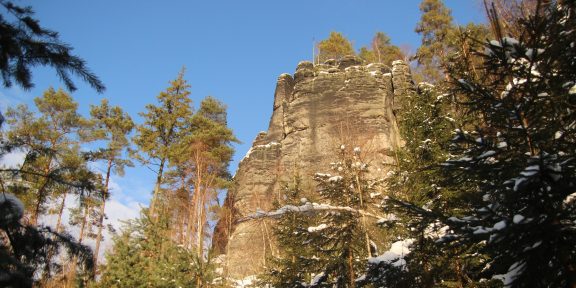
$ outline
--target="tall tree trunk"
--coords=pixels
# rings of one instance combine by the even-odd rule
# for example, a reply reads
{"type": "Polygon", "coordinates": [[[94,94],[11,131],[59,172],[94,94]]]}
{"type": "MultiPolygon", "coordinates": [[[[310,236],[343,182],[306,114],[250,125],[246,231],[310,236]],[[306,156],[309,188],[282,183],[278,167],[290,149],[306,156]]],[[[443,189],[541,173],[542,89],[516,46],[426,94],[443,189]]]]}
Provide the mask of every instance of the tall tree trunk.
{"type": "Polygon", "coordinates": [[[353,253],[351,248],[349,246],[348,248],[348,259],[349,273],[350,283],[350,287],[353,288],[355,287],[355,275],[353,265],[353,253]]]}
{"type": "MultiPolygon", "coordinates": [[[[78,260],[77,256],[74,256],[71,261],[70,264],[67,282],[66,287],[72,288],[73,287],[77,285],[75,285],[76,277],[76,268],[78,260]]],[[[81,244],[83,243],[85,230],[88,216],[89,208],[87,204],[85,204],[84,209],[84,213],[82,219],[81,227],[78,239],[78,243],[81,244]]]]}
{"type": "Polygon", "coordinates": [[[63,212],[65,207],[65,202],[68,193],[64,193],[59,208],[57,222],[55,229],[56,232],[61,232],[62,224],[61,226],[63,212]]]}
{"type": "MultiPolygon", "coordinates": [[[[64,210],[66,197],[67,197],[67,193],[64,193],[62,199],[59,209],[56,227],[55,228],[56,233],[60,233],[62,229],[61,225],[62,215],[64,210]]],[[[50,263],[54,254],[55,251],[53,249],[49,249],[47,253],[46,260],[47,263],[50,263]]],[[[49,278],[51,272],[50,265],[47,265],[42,277],[45,279],[49,278]]]]}
{"type": "Polygon", "coordinates": [[[48,177],[52,160],[52,157],[50,156],[46,165],[44,168],[44,176],[43,174],[44,180],[38,190],[36,201],[35,209],[31,218],[31,224],[35,226],[37,225],[39,215],[41,206],[44,201],[46,191],[45,191],[49,181],[48,177]]]}
{"type": "Polygon", "coordinates": [[[166,158],[162,158],[161,161],[159,169],[157,176],[157,179],[155,184],[154,193],[151,202],[149,211],[151,219],[155,219],[155,209],[157,209],[157,203],[160,192],[160,186],[162,183],[163,173],[164,165],[165,167],[166,158]]]}
{"type": "Polygon", "coordinates": [[[102,239],[103,223],[105,212],[105,206],[109,191],[109,181],[113,162],[110,158],[108,162],[105,183],[104,190],[102,194],[102,202],[100,206],[99,216],[97,224],[98,226],[97,238],[96,239],[94,255],[94,274],[97,274],[98,261],[100,246],[102,239]]]}

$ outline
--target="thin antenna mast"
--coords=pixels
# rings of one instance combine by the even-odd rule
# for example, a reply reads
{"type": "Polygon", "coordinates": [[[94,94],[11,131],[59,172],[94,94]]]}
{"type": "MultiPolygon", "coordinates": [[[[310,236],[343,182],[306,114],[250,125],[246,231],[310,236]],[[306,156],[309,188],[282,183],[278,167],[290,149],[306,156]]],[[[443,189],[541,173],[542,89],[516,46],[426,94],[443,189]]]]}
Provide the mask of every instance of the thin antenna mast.
{"type": "Polygon", "coordinates": [[[315,59],[315,39],[313,36],[312,43],[313,44],[312,51],[312,63],[315,65],[316,64],[315,59]]]}

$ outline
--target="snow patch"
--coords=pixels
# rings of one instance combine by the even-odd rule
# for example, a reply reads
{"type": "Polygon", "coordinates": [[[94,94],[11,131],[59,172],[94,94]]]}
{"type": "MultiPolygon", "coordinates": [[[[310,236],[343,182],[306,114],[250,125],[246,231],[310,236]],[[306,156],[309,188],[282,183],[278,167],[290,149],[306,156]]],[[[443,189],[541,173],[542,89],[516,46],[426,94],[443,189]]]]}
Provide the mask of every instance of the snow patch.
{"type": "Polygon", "coordinates": [[[513,223],[515,224],[519,224],[524,221],[525,217],[523,215],[517,214],[513,216],[513,223]]]}
{"type": "Polygon", "coordinates": [[[342,181],[343,177],[341,176],[333,176],[329,178],[328,181],[331,182],[337,182],[342,181]]]}
{"type": "Polygon", "coordinates": [[[326,224],[323,223],[319,225],[314,227],[309,227],[307,228],[308,232],[313,233],[313,232],[317,232],[325,229],[328,227],[326,224]]]}
{"type": "Polygon", "coordinates": [[[398,267],[402,267],[407,264],[403,258],[411,252],[410,247],[415,240],[413,239],[404,239],[406,240],[398,241],[393,243],[390,249],[381,255],[376,257],[370,257],[367,261],[371,264],[377,265],[381,263],[389,264],[398,267]]]}
{"type": "Polygon", "coordinates": [[[393,222],[399,220],[399,218],[394,214],[386,214],[384,217],[380,218],[377,220],[377,224],[381,224],[389,222],[393,222]]]}
{"type": "Polygon", "coordinates": [[[499,230],[503,230],[507,226],[505,220],[501,220],[503,221],[500,221],[494,224],[493,229],[499,231],[499,230]]]}
{"type": "Polygon", "coordinates": [[[255,275],[251,275],[239,280],[235,280],[234,283],[236,288],[241,288],[248,287],[254,284],[255,280],[257,280],[257,276],[255,275]]]}
{"type": "Polygon", "coordinates": [[[568,204],[572,203],[575,199],[576,201],[576,192],[573,193],[569,195],[564,199],[563,203],[568,204]]]}
{"type": "Polygon", "coordinates": [[[21,219],[24,214],[24,204],[14,195],[10,193],[0,193],[0,210],[3,214],[0,214],[0,226],[4,226],[18,221],[21,219]]]}
{"type": "Polygon", "coordinates": [[[504,287],[511,287],[514,282],[519,276],[519,275],[523,273],[526,267],[526,263],[522,261],[518,261],[510,266],[506,274],[503,274],[495,275],[491,278],[496,279],[502,281],[504,285],[504,287]]]}

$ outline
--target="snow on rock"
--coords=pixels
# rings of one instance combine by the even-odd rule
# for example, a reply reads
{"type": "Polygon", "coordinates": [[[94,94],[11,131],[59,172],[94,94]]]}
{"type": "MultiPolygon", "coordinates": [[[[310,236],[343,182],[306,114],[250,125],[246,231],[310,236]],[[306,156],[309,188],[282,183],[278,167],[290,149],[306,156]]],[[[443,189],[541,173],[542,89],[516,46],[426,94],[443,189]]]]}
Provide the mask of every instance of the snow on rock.
{"type": "Polygon", "coordinates": [[[10,193],[0,193],[0,226],[2,226],[16,222],[20,220],[24,214],[24,204],[14,195],[10,193]]]}
{"type": "Polygon", "coordinates": [[[238,222],[242,222],[247,221],[253,219],[257,219],[266,217],[271,218],[278,218],[287,213],[293,212],[302,213],[314,213],[324,211],[343,211],[375,217],[376,216],[364,211],[355,209],[347,206],[333,206],[328,204],[324,204],[312,203],[308,202],[304,204],[299,206],[291,205],[287,205],[275,210],[268,212],[263,211],[259,210],[252,214],[242,218],[238,219],[238,222]]]}
{"type": "Polygon", "coordinates": [[[308,232],[313,233],[313,232],[317,232],[325,229],[329,226],[323,223],[319,225],[314,227],[309,227],[307,228],[308,232]]]}
{"type": "Polygon", "coordinates": [[[273,147],[281,145],[280,143],[274,141],[269,143],[260,145],[256,145],[250,148],[248,152],[247,152],[245,156],[240,162],[244,161],[246,159],[250,158],[250,156],[254,151],[259,150],[269,149],[273,147]]]}
{"type": "Polygon", "coordinates": [[[403,267],[406,263],[404,257],[410,253],[410,247],[414,241],[414,239],[407,239],[399,241],[393,243],[390,249],[381,255],[376,257],[370,257],[367,261],[371,264],[377,265],[381,263],[384,263],[392,265],[396,267],[403,267]]]}

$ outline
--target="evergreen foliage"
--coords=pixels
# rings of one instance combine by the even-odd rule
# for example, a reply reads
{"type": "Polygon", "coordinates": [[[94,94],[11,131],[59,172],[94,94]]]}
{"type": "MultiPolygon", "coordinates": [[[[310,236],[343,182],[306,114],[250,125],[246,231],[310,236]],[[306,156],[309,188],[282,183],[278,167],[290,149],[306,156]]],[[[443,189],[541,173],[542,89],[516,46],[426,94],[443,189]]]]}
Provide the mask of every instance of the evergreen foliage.
{"type": "Polygon", "coordinates": [[[105,90],[105,86],[86,66],[84,60],[72,54],[72,48],[59,40],[58,33],[44,28],[40,25],[38,20],[33,18],[34,13],[31,7],[23,7],[16,5],[11,1],[1,0],[0,5],[5,11],[0,17],[0,70],[4,87],[11,87],[13,82],[26,89],[33,88],[31,67],[38,66],[51,66],[70,91],[75,91],[76,87],[69,75],[73,74],[79,76],[100,93],[105,90]]]}
{"type": "Polygon", "coordinates": [[[423,0],[420,5],[420,10],[422,13],[421,19],[418,23],[415,32],[422,34],[422,43],[415,53],[419,64],[423,66],[423,73],[427,81],[437,81],[442,79],[441,69],[440,68],[442,60],[448,53],[449,47],[447,44],[447,40],[454,27],[452,23],[452,18],[450,9],[445,6],[442,0],[423,0]]]}
{"type": "Polygon", "coordinates": [[[103,190],[101,194],[99,206],[95,223],[98,230],[96,234],[95,261],[97,263],[100,246],[102,239],[103,222],[105,217],[105,205],[110,196],[109,184],[112,172],[123,177],[125,166],[133,167],[133,163],[128,159],[123,158],[123,154],[130,144],[127,136],[134,129],[134,124],[130,116],[117,106],[111,107],[106,99],[103,99],[99,106],[92,106],[90,111],[93,128],[91,132],[91,137],[106,142],[106,148],[101,148],[90,155],[93,161],[100,160],[106,162],[106,169],[103,190]]]}
{"type": "MultiPolygon", "coordinates": [[[[361,151],[359,147],[351,149],[342,145],[338,159],[331,167],[336,175],[317,173],[314,178],[317,184],[317,189],[323,204],[341,208],[322,210],[306,209],[302,212],[289,212],[283,213],[275,230],[281,248],[287,254],[273,261],[273,267],[269,269],[267,284],[273,284],[281,287],[356,287],[357,278],[365,271],[367,257],[371,257],[376,248],[373,235],[363,213],[372,201],[372,197],[376,192],[379,181],[372,181],[367,178],[368,166],[361,158],[361,151]]],[[[304,206],[315,207],[305,198],[298,199],[302,193],[299,182],[296,178],[294,185],[285,188],[287,202],[296,204],[299,200],[304,206]]]]}
{"type": "MultiPolygon", "coordinates": [[[[423,235],[411,246],[412,252],[406,257],[407,265],[404,271],[384,265],[370,267],[367,278],[381,285],[399,285],[403,287],[432,287],[440,283],[448,287],[546,287],[572,287],[576,283],[574,271],[574,203],[573,122],[575,55],[571,46],[575,40],[570,36],[574,28],[575,4],[553,2],[538,7],[537,13],[518,19],[516,24],[523,29],[520,39],[503,36],[495,10],[491,10],[491,19],[497,39],[478,47],[463,47],[450,57],[448,76],[452,78],[448,95],[460,102],[452,103],[458,108],[440,109],[444,113],[461,108],[451,140],[447,141],[447,126],[434,128],[440,138],[430,138],[432,144],[438,139],[439,157],[420,158],[430,169],[410,168],[400,179],[410,179],[401,188],[414,189],[409,195],[418,195],[419,191],[429,191],[423,199],[429,199],[437,191],[433,201],[423,202],[418,198],[406,200],[399,197],[388,200],[387,207],[408,217],[400,222],[423,235]]],[[[411,142],[426,136],[417,134],[407,142],[403,163],[421,155],[411,142]]],[[[416,116],[429,124],[440,118],[416,116]]],[[[422,133],[414,126],[407,130],[422,133]]],[[[411,114],[403,122],[409,125],[411,114]]]]}
{"type": "Polygon", "coordinates": [[[145,165],[149,165],[158,166],[157,173],[157,178],[150,206],[150,215],[154,217],[158,203],[164,202],[161,187],[163,183],[164,170],[168,164],[169,158],[172,153],[175,146],[182,138],[187,131],[188,120],[193,114],[190,96],[190,86],[184,78],[184,70],[182,70],[176,79],[170,82],[170,86],[165,92],[161,92],[157,97],[160,106],[150,104],[146,106],[147,112],[139,114],[144,118],[144,123],[136,127],[136,134],[133,138],[133,142],[138,146],[138,153],[132,154],[135,158],[145,165]]]}
{"type": "Polygon", "coordinates": [[[165,236],[165,232],[170,220],[164,215],[160,215],[154,220],[144,211],[140,218],[128,223],[124,228],[122,234],[114,238],[114,250],[107,257],[106,265],[102,273],[102,278],[95,286],[100,287],[195,287],[197,274],[201,273],[202,277],[208,281],[211,275],[198,269],[195,253],[184,248],[165,236]]]}
{"type": "MultiPolygon", "coordinates": [[[[300,245],[300,243],[306,243],[308,230],[304,227],[309,227],[319,218],[312,214],[300,213],[291,211],[286,213],[279,218],[273,228],[273,232],[278,242],[278,246],[281,247],[282,255],[279,257],[272,257],[267,271],[262,278],[262,285],[270,285],[274,287],[306,287],[306,284],[312,281],[310,273],[311,268],[318,264],[317,258],[310,258],[305,256],[313,253],[313,248],[309,245],[300,245]]],[[[307,200],[302,189],[302,180],[300,176],[295,175],[290,183],[285,183],[282,188],[283,194],[282,204],[287,205],[300,205],[307,200]]],[[[275,208],[281,208],[280,203],[275,203],[275,208]]]]}
{"type": "Polygon", "coordinates": [[[355,55],[353,47],[350,41],[346,39],[342,33],[336,32],[331,32],[329,38],[324,40],[320,41],[317,45],[319,51],[318,58],[318,62],[322,63],[329,59],[338,59],[344,56],[349,55],[355,55]]]}
{"type": "MultiPolygon", "coordinates": [[[[63,267],[62,263],[54,261],[51,256],[58,253],[64,248],[66,254],[78,258],[77,266],[90,270],[93,265],[92,253],[89,248],[80,244],[67,234],[54,231],[49,227],[30,225],[23,221],[26,209],[25,204],[11,192],[19,192],[22,198],[28,185],[22,185],[22,180],[30,176],[38,177],[40,181],[53,182],[69,189],[77,189],[81,192],[94,186],[91,173],[86,170],[79,171],[74,167],[69,171],[67,167],[47,175],[37,173],[26,168],[16,169],[3,169],[0,184],[2,190],[0,194],[0,251],[0,285],[4,287],[31,287],[40,283],[61,272],[63,267]],[[72,179],[68,176],[79,173],[87,177],[80,177],[72,179]],[[43,274],[43,278],[36,277],[43,274]],[[74,173],[65,174],[71,171],[74,173]]],[[[18,149],[26,149],[25,142],[18,138],[12,141],[3,134],[2,141],[0,145],[0,155],[4,155],[18,149]]],[[[45,157],[51,153],[49,148],[34,145],[33,157],[45,157]]],[[[5,119],[1,118],[0,125],[1,127],[5,119]]],[[[20,111],[27,111],[24,106],[20,111]]],[[[28,112],[23,115],[30,115],[28,112]]]]}
{"type": "MultiPolygon", "coordinates": [[[[574,154],[574,87],[576,55],[573,50],[576,5],[570,1],[554,2],[543,7],[536,15],[517,19],[524,32],[520,39],[506,37],[497,30],[498,39],[487,44],[483,52],[486,77],[480,80],[470,77],[470,67],[463,65],[451,71],[456,91],[466,94],[470,100],[468,110],[484,112],[475,129],[456,131],[451,159],[443,165],[452,178],[445,186],[468,184],[477,187],[473,192],[482,197],[482,201],[462,217],[447,218],[447,222],[455,232],[444,238],[451,245],[472,245],[486,243],[481,251],[491,257],[484,272],[484,277],[501,279],[507,287],[570,287],[576,285],[575,271],[574,228],[575,210],[572,198],[575,183],[574,154]]],[[[491,13],[493,23],[497,23],[497,14],[491,13]]]]}
{"type": "Polygon", "coordinates": [[[398,60],[404,59],[405,57],[400,49],[396,46],[392,44],[390,38],[383,32],[377,32],[374,37],[371,44],[370,48],[363,47],[361,48],[358,56],[364,60],[369,63],[382,63],[391,66],[393,61],[398,60]]]}
{"type": "Polygon", "coordinates": [[[6,117],[11,129],[4,134],[5,140],[13,144],[26,153],[25,161],[20,169],[5,169],[6,172],[15,172],[11,187],[16,195],[20,196],[24,202],[32,224],[36,224],[41,213],[45,212],[47,201],[63,198],[67,188],[60,185],[61,182],[80,188],[95,188],[91,178],[94,174],[80,171],[87,170],[85,161],[79,152],[79,147],[82,142],[81,137],[82,131],[88,127],[88,122],[76,112],[78,104],[65,91],[49,88],[42,97],[35,98],[36,105],[41,115],[38,119],[24,104],[15,109],[9,108],[6,117]]]}

